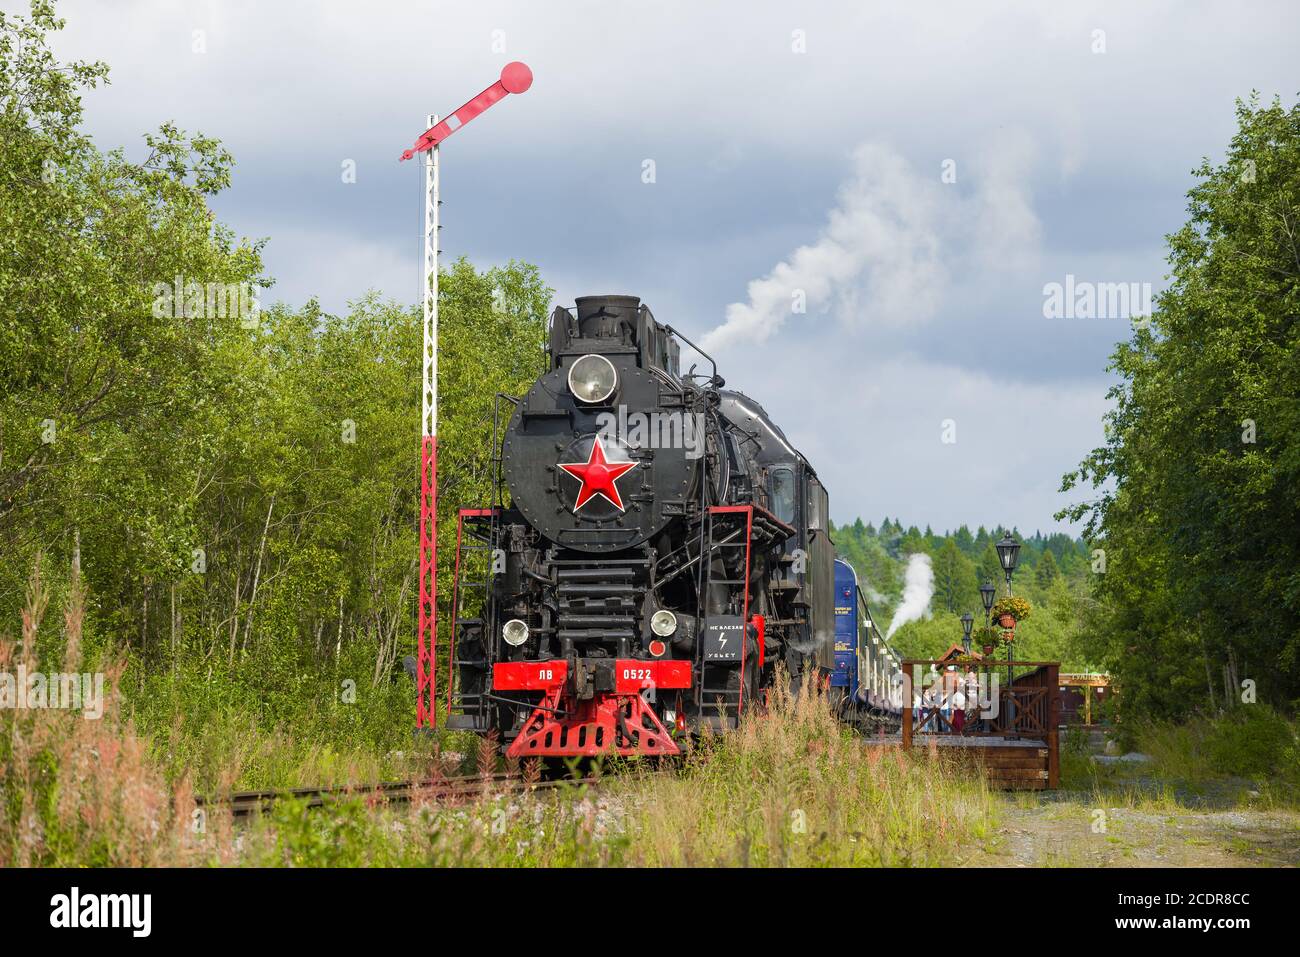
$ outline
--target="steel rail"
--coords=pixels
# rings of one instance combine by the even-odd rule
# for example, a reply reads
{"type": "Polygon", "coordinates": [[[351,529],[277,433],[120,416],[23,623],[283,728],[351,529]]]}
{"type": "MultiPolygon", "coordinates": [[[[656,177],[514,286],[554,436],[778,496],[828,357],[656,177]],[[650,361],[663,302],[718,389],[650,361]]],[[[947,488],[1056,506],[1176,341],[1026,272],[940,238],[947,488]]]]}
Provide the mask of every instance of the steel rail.
{"type": "Polygon", "coordinates": [[[235,817],[267,812],[278,802],[288,799],[305,800],[308,808],[322,807],[345,799],[358,798],[380,804],[408,803],[420,796],[438,803],[452,803],[493,794],[553,790],[567,786],[591,786],[599,783],[600,777],[566,778],[529,782],[518,775],[496,774],[492,775],[471,775],[439,779],[416,779],[405,781],[290,788],[275,790],[233,792],[229,794],[196,798],[199,807],[214,808],[228,807],[235,817]]]}

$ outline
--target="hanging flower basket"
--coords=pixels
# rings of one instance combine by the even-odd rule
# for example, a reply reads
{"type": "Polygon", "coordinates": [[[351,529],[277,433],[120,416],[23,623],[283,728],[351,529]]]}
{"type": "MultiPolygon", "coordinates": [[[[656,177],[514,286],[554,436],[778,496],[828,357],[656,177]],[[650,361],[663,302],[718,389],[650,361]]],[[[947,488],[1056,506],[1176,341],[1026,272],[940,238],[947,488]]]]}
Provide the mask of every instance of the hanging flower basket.
{"type": "Polygon", "coordinates": [[[998,646],[1002,640],[1000,633],[994,628],[990,626],[981,626],[976,633],[975,640],[982,648],[984,656],[992,656],[996,651],[998,646]]]}
{"type": "Polygon", "coordinates": [[[991,615],[1003,629],[1013,629],[1018,622],[1026,620],[1031,614],[1032,606],[1026,599],[1019,597],[1007,596],[997,600],[992,607],[991,615]]]}

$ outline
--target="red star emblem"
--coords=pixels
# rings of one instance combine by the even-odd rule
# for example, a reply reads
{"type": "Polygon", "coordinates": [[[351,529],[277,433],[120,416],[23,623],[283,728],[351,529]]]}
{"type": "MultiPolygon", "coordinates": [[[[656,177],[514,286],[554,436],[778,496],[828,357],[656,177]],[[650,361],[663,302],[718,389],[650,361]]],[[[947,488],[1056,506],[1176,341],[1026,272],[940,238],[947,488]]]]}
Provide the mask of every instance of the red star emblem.
{"type": "Polygon", "coordinates": [[[621,511],[626,510],[615,482],[619,477],[635,467],[636,462],[608,462],[600,437],[595,436],[589,458],[586,463],[559,464],[558,468],[582,482],[574,508],[575,513],[596,495],[602,496],[621,511]]]}

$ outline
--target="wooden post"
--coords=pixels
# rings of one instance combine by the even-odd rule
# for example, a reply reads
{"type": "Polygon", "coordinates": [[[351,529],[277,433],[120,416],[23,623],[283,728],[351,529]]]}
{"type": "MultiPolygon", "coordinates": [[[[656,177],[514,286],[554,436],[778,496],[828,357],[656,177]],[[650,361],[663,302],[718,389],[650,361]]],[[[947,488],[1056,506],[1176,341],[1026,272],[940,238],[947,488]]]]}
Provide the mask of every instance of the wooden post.
{"type": "Polygon", "coordinates": [[[1060,775],[1059,758],[1059,716],[1060,694],[1059,676],[1060,666],[1058,662],[1047,665],[1047,677],[1050,683],[1048,700],[1047,729],[1048,756],[1049,764],[1048,787],[1052,789],[1058,788],[1060,775]]]}
{"type": "Polygon", "coordinates": [[[913,681],[914,669],[911,661],[904,661],[903,666],[903,678],[902,737],[902,744],[904,751],[910,751],[912,743],[912,731],[913,717],[912,713],[913,699],[913,681]]]}

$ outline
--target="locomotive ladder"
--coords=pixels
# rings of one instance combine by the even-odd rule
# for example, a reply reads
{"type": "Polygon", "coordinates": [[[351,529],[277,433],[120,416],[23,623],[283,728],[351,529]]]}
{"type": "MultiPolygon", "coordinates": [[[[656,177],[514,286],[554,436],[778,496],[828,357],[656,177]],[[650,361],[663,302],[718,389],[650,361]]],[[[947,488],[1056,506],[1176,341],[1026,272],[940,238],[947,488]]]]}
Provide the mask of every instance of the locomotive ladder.
{"type": "Polygon", "coordinates": [[[446,713],[449,728],[486,731],[494,660],[496,622],[487,620],[493,579],[494,550],[497,546],[498,519],[503,509],[502,456],[501,430],[503,424],[502,403],[517,404],[517,399],[499,391],[494,397],[493,418],[493,435],[489,468],[493,489],[491,508],[460,508],[458,514],[452,598],[452,624],[449,645],[446,713]],[[459,665],[482,670],[482,691],[466,690],[459,678],[457,655],[459,640],[465,628],[478,628],[482,638],[474,657],[461,659],[459,665]],[[466,594],[478,613],[465,616],[466,594]],[[452,717],[457,710],[461,717],[452,717]],[[481,579],[476,573],[482,571],[481,579]]]}
{"type": "Polygon", "coordinates": [[[703,612],[703,624],[707,627],[714,586],[724,586],[729,592],[728,608],[718,613],[731,615],[737,588],[740,592],[741,637],[739,671],[733,688],[724,683],[721,687],[709,687],[707,678],[728,680],[735,672],[735,665],[708,662],[704,657],[705,642],[703,632],[697,632],[696,653],[696,671],[699,677],[696,687],[696,701],[701,717],[722,726],[738,721],[744,702],[744,679],[747,660],[749,612],[749,584],[754,511],[751,505],[711,506],[705,514],[705,544],[702,552],[703,584],[700,605],[703,612]],[[741,578],[729,578],[728,565],[741,569],[741,578]]]}
{"type": "Polygon", "coordinates": [[[495,622],[487,620],[490,594],[494,576],[493,570],[494,552],[497,546],[497,529],[498,509],[462,509],[458,513],[457,542],[452,599],[452,624],[448,658],[448,690],[447,705],[448,727],[475,730],[487,730],[487,708],[495,646],[494,637],[495,622]],[[466,628],[478,630],[482,638],[478,647],[470,646],[473,657],[457,659],[460,637],[466,628]],[[483,671],[481,690],[466,689],[458,677],[458,665],[483,671]],[[464,717],[458,721],[452,717],[453,711],[459,711],[464,717]],[[470,605],[471,614],[466,616],[465,605],[470,605]]]}

